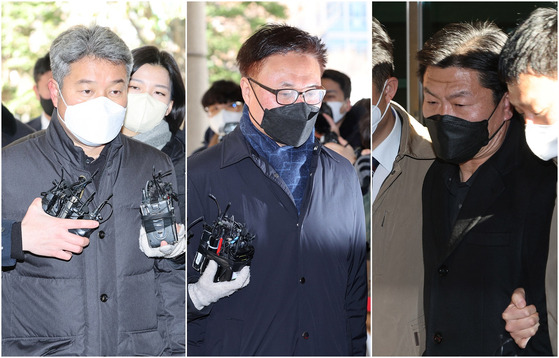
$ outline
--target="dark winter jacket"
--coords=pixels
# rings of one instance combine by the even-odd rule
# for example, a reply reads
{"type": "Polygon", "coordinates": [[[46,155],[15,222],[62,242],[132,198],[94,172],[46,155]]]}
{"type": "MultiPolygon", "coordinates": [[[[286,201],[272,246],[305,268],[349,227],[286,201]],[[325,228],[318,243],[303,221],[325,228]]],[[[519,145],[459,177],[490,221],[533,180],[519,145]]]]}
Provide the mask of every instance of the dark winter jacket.
{"type": "Polygon", "coordinates": [[[29,125],[22,122],[15,118],[13,114],[2,104],[2,147],[4,147],[15,141],[28,135],[36,131],[31,127],[29,125]]]}
{"type": "MultiPolygon", "coordinates": [[[[347,160],[317,143],[313,152],[309,180],[299,215],[287,188],[274,169],[253,150],[238,127],[218,144],[189,158],[187,165],[188,222],[203,216],[209,225],[215,220],[218,212],[216,205],[207,195],[212,194],[218,199],[222,211],[231,202],[228,214],[247,225],[248,230],[256,236],[254,242],[255,252],[250,269],[251,276],[249,285],[199,311],[188,301],[188,355],[364,355],[366,334],[365,325],[367,289],[365,260],[366,250],[364,211],[360,187],[355,170],[347,160]]],[[[187,250],[189,282],[197,282],[199,275],[191,266],[201,235],[202,224],[192,227],[193,235],[187,250]]]]}
{"type": "MultiPolygon", "coordinates": [[[[91,234],[90,243],[81,254],[75,255],[68,261],[26,254],[24,260],[11,269],[3,271],[2,282],[2,355],[141,355],[184,354],[184,271],[176,268],[170,260],[156,260],[146,257],[139,247],[141,189],[152,176],[154,165],[156,172],[172,170],[173,166],[169,158],[160,151],[119,134],[110,144],[105,165],[98,180],[86,186],[84,199],[96,192],[90,208],[94,208],[111,195],[112,216],[104,215],[105,221],[91,234]]],[[[2,219],[21,221],[32,200],[51,188],[53,179],[59,180],[63,168],[65,179],[74,181],[81,175],[90,177],[87,167],[89,160],[82,150],[74,145],[61,126],[55,113],[47,130],[2,150],[2,219]]],[[[174,172],[169,178],[176,187],[174,172]]]]}
{"type": "MultiPolygon", "coordinates": [[[[175,170],[177,183],[176,191],[178,195],[180,211],[182,215],[185,215],[185,204],[186,200],[185,195],[185,167],[186,163],[185,152],[185,134],[184,130],[180,130],[173,134],[169,142],[160,150],[171,158],[175,170]]],[[[184,218],[181,218],[181,222],[184,222],[184,218]]]]}
{"type": "Polygon", "coordinates": [[[557,167],[551,162],[544,162],[535,157],[527,146],[521,119],[513,118],[503,143],[498,151],[479,167],[469,182],[470,186],[454,224],[449,217],[453,200],[451,195],[452,181],[459,180],[457,166],[436,160],[427,172],[423,187],[423,253],[425,269],[425,312],[427,335],[425,355],[483,355],[552,355],[547,322],[545,286],[546,266],[550,236],[550,226],[556,195],[557,167]],[[517,287],[525,288],[527,304],[535,304],[539,313],[539,325],[537,333],[529,341],[526,349],[519,349],[506,330],[502,314],[509,304],[511,295],[517,287]]]}

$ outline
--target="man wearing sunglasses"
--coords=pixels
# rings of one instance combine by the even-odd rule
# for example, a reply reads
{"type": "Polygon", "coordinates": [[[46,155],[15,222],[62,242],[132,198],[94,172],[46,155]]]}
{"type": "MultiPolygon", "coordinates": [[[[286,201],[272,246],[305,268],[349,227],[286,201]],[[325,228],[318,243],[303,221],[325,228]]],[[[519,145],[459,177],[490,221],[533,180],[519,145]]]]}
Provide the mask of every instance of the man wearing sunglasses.
{"type": "Polygon", "coordinates": [[[239,126],[218,144],[188,159],[188,217],[191,222],[202,216],[209,226],[218,215],[219,209],[208,196],[212,194],[222,206],[231,203],[226,215],[247,226],[246,230],[255,236],[252,263],[237,272],[235,280],[219,282],[213,280],[217,266],[213,259],[201,274],[191,267],[199,244],[204,237],[202,224],[193,225],[188,257],[188,355],[365,355],[365,325],[367,292],[365,222],[360,186],[355,170],[347,160],[314,141],[314,123],[326,91],[320,84],[326,61],[326,49],[321,40],[299,29],[285,25],[268,25],[261,28],[245,42],[238,53],[237,60],[242,77],[240,84],[245,105],[239,126]]]}

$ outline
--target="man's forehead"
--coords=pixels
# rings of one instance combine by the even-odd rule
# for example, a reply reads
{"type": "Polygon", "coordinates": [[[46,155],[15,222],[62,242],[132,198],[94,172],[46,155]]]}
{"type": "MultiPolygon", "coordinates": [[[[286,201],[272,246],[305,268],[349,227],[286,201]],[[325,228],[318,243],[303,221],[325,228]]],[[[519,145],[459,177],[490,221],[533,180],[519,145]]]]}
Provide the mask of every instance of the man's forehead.
{"type": "Polygon", "coordinates": [[[339,83],[329,78],[322,78],[321,83],[324,88],[326,88],[326,96],[331,100],[334,98],[338,99],[342,99],[344,98],[344,94],[339,83]]]}
{"type": "Polygon", "coordinates": [[[113,82],[119,81],[128,81],[127,66],[123,63],[116,63],[103,59],[91,57],[84,57],[70,64],[68,73],[64,78],[73,77],[76,81],[83,82],[94,82],[100,78],[107,79],[113,82]]]}
{"type": "Polygon", "coordinates": [[[433,66],[428,66],[424,76],[424,92],[431,94],[435,94],[435,91],[444,91],[448,95],[455,97],[473,96],[481,86],[479,78],[479,72],[475,70],[458,67],[450,67],[444,68],[433,66]]]}
{"type": "Polygon", "coordinates": [[[555,102],[557,93],[559,90],[559,81],[545,76],[528,74],[521,74],[516,83],[508,84],[509,95],[511,103],[516,106],[525,107],[534,106],[541,110],[542,104],[555,102]]]}
{"type": "Polygon", "coordinates": [[[330,78],[328,78],[322,77],[321,80],[324,86],[329,88],[329,90],[341,90],[341,88],[340,84],[336,81],[330,78]]]}
{"type": "Polygon", "coordinates": [[[442,89],[442,90],[436,86],[430,87],[424,85],[424,93],[434,96],[439,96],[444,95],[444,97],[448,99],[452,99],[468,97],[475,97],[475,92],[469,89],[468,86],[462,86],[461,84],[457,84],[454,88],[450,87],[442,89]]]}
{"type": "Polygon", "coordinates": [[[529,92],[523,91],[521,91],[519,83],[514,83],[516,84],[510,84],[506,87],[508,87],[509,97],[511,102],[515,105],[523,105],[528,103],[529,102],[527,98],[529,96],[529,92]]]}
{"type": "Polygon", "coordinates": [[[289,52],[285,54],[276,54],[268,56],[259,67],[255,68],[251,77],[256,79],[260,78],[263,81],[270,81],[267,83],[274,83],[275,86],[288,87],[299,85],[303,82],[308,86],[321,86],[321,75],[319,63],[311,54],[302,54],[295,52],[289,52]]]}

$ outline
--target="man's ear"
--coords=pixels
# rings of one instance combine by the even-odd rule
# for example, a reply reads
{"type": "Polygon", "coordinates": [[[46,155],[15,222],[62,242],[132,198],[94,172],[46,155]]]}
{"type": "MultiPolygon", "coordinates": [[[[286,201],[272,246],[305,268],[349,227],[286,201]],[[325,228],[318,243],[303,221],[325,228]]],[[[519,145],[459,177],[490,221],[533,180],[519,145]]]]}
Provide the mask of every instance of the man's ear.
{"type": "Polygon", "coordinates": [[[503,103],[503,107],[504,119],[505,121],[511,119],[513,115],[513,106],[511,105],[508,92],[506,92],[502,99],[503,103]]]}
{"type": "Polygon", "coordinates": [[[386,103],[388,104],[394,98],[398,88],[398,79],[395,77],[389,77],[387,80],[386,86],[384,91],[384,95],[386,103]]]}
{"type": "Polygon", "coordinates": [[[57,84],[57,83],[54,79],[50,78],[47,85],[49,90],[51,99],[53,103],[54,107],[58,108],[58,102],[59,90],[57,84]]]}
{"type": "Polygon", "coordinates": [[[40,100],[40,96],[38,88],[39,87],[36,84],[33,86],[33,90],[36,96],[37,100],[40,100]]]}
{"type": "Polygon", "coordinates": [[[242,77],[240,81],[240,85],[243,99],[245,103],[245,105],[250,106],[250,102],[253,97],[250,84],[248,78],[244,77],[242,77]]]}
{"type": "Polygon", "coordinates": [[[345,99],[341,108],[341,113],[345,113],[349,112],[352,107],[351,102],[349,98],[348,98],[346,99],[345,99]]]}

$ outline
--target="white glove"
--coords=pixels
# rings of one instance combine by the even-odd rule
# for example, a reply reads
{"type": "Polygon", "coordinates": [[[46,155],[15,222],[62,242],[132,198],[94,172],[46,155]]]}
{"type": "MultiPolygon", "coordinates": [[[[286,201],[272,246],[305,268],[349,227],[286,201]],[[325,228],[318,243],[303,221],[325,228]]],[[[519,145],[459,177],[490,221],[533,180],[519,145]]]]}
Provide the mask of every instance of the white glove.
{"type": "Polygon", "coordinates": [[[177,224],[178,230],[177,236],[179,241],[172,245],[166,245],[158,247],[151,247],[149,243],[145,229],[142,224],[140,231],[139,242],[140,249],[145,255],[149,257],[166,258],[173,258],[178,256],[184,253],[186,248],[186,241],[185,228],[183,224],[177,224]]]}
{"type": "Polygon", "coordinates": [[[195,307],[200,310],[209,305],[216,302],[221,298],[229,296],[238,290],[248,285],[250,281],[250,267],[248,266],[243,267],[237,274],[236,278],[230,281],[218,282],[213,282],[218,266],[217,262],[213,260],[210,260],[205,270],[196,283],[188,284],[188,293],[195,307]]]}

